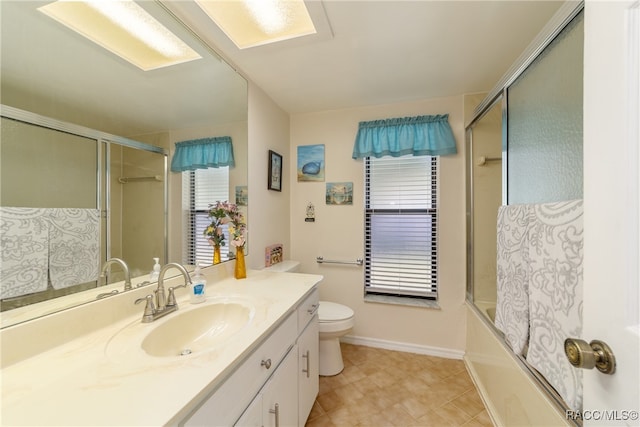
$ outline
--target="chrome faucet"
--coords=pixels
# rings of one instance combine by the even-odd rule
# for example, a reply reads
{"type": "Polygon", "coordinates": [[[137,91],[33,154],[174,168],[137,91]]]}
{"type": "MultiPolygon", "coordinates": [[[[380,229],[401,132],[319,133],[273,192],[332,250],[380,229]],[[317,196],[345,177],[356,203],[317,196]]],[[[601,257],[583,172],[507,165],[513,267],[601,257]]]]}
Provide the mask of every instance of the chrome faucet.
{"type": "Polygon", "coordinates": [[[192,283],[189,274],[181,264],[175,263],[168,263],[160,269],[157,285],[155,292],[155,304],[153,295],[149,294],[144,297],[136,299],[134,303],[137,304],[146,300],[146,304],[142,320],[143,323],[147,323],[152,322],[178,309],[178,306],[175,297],[175,289],[184,287],[192,283]],[[173,287],[169,287],[168,291],[168,295],[165,295],[164,283],[164,275],[169,268],[176,268],[181,272],[185,280],[185,284],[173,287]]]}
{"type": "Polygon", "coordinates": [[[117,258],[109,258],[105,263],[103,267],[101,272],[100,277],[105,279],[105,286],[107,283],[107,271],[112,264],[119,264],[124,272],[125,278],[124,290],[131,290],[132,288],[129,268],[125,262],[121,259],[117,258]]]}

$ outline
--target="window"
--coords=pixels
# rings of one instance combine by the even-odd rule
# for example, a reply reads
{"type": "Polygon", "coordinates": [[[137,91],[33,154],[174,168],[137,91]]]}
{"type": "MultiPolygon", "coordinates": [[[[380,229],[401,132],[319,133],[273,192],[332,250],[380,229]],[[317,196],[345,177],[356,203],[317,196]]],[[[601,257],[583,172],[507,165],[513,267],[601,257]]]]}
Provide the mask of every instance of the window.
{"type": "MultiPolygon", "coordinates": [[[[204,230],[211,222],[208,216],[209,205],[219,201],[229,201],[229,167],[219,167],[217,168],[200,169],[182,172],[182,182],[183,224],[185,237],[183,259],[186,264],[194,265],[198,263],[205,265],[212,265],[213,253],[213,248],[204,236],[204,230]]],[[[222,259],[228,259],[228,246],[222,246],[221,251],[222,259]]],[[[225,225],[224,232],[228,243],[228,230],[225,225]]]]}
{"type": "Polygon", "coordinates": [[[366,158],[365,163],[365,294],[396,296],[437,300],[437,184],[438,158],[433,156],[403,156],[399,157],[366,158]]]}

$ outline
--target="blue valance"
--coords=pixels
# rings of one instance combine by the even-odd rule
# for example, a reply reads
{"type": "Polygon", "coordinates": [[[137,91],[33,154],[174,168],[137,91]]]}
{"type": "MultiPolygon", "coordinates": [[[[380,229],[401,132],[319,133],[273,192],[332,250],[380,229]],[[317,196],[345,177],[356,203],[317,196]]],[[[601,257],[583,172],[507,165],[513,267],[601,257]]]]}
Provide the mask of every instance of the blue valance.
{"type": "Polygon", "coordinates": [[[456,154],[457,152],[454,136],[448,121],[448,114],[442,115],[429,115],[360,122],[354,146],[352,158],[377,157],[390,156],[397,157],[405,155],[421,156],[426,155],[439,155],[456,154]]]}
{"type": "Polygon", "coordinates": [[[214,137],[179,142],[175,144],[176,148],[171,164],[171,172],[179,172],[190,170],[212,168],[216,168],[224,166],[235,166],[232,142],[231,137],[226,136],[214,137]]]}

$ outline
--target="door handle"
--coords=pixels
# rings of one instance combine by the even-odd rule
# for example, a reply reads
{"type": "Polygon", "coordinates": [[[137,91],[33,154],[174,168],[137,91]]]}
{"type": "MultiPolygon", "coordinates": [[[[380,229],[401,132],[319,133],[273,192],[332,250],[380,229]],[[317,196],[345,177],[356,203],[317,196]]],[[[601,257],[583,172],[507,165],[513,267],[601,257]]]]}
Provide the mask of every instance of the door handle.
{"type": "Polygon", "coordinates": [[[595,367],[602,373],[610,375],[615,372],[616,364],[615,357],[610,347],[605,343],[598,340],[594,340],[589,343],[583,340],[575,338],[567,338],[564,343],[564,351],[569,361],[574,367],[586,369],[591,369],[595,367]]]}
{"type": "Polygon", "coordinates": [[[302,355],[302,357],[306,359],[306,369],[302,369],[302,373],[306,373],[306,377],[309,378],[310,376],[310,367],[309,350],[307,350],[305,354],[302,355]]]}
{"type": "Polygon", "coordinates": [[[275,415],[275,427],[279,427],[280,426],[280,422],[279,418],[280,418],[279,404],[277,402],[274,409],[269,409],[269,413],[275,415]]]}

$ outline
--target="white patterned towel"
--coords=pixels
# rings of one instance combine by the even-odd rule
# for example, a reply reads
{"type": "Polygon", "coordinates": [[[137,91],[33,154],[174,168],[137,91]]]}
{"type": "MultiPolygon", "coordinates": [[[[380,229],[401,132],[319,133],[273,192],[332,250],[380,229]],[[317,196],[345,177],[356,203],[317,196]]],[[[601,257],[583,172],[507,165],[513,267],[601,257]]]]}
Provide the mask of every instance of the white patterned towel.
{"type": "Polygon", "coordinates": [[[55,289],[60,289],[75,285],[97,280],[99,272],[99,262],[100,249],[99,238],[100,234],[99,211],[95,209],[82,209],[59,208],[55,209],[48,209],[50,222],[49,235],[49,272],[52,285],[55,289]]]}
{"type": "Polygon", "coordinates": [[[10,207],[0,207],[0,298],[4,299],[47,290],[48,238],[48,221],[45,216],[45,210],[38,208],[10,207]]]}
{"type": "Polygon", "coordinates": [[[529,322],[528,271],[529,267],[528,256],[528,237],[527,232],[533,210],[532,205],[507,205],[499,207],[497,225],[497,301],[495,321],[495,326],[505,334],[505,339],[516,354],[523,354],[527,345],[529,334],[529,322]]]}
{"type": "Polygon", "coordinates": [[[583,283],[583,204],[581,200],[535,205],[533,220],[529,229],[529,254],[530,276],[529,282],[530,320],[530,340],[527,360],[532,367],[539,371],[564,399],[568,406],[575,410],[582,410],[582,373],[580,369],[573,368],[566,358],[564,351],[564,340],[568,337],[580,337],[582,333],[583,283]]]}

